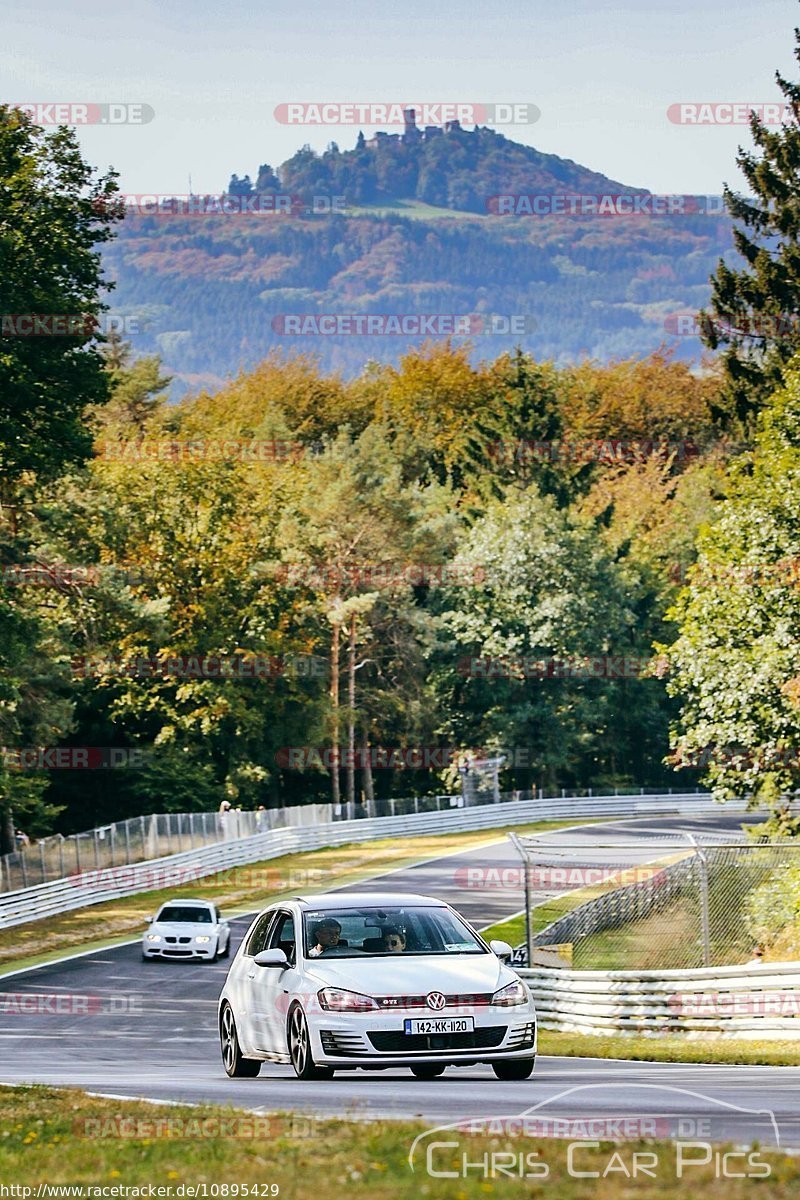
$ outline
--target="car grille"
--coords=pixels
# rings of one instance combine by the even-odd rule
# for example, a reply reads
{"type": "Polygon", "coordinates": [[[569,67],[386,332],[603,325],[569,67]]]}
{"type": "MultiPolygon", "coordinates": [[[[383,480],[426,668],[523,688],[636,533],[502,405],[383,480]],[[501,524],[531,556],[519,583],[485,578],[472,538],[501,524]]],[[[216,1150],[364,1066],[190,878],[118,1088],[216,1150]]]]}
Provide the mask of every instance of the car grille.
{"type": "MultiPolygon", "coordinates": [[[[460,1008],[469,1007],[486,1006],[490,1004],[494,993],[468,993],[464,994],[445,994],[445,1008],[455,1007],[460,1008]]],[[[427,1009],[426,994],[412,996],[375,996],[376,1003],[382,1008],[393,1008],[402,1009],[418,1007],[427,1009]]]]}
{"type": "Polygon", "coordinates": [[[191,937],[187,936],[176,937],[174,936],[165,936],[165,942],[173,944],[178,943],[183,944],[187,944],[191,942],[191,937]]]}
{"type": "Polygon", "coordinates": [[[175,949],[167,948],[161,952],[163,956],[178,957],[193,957],[194,951],[190,949],[175,949]]]}
{"type": "Polygon", "coordinates": [[[409,1051],[448,1050],[467,1050],[497,1047],[502,1042],[507,1030],[506,1026],[480,1028],[469,1032],[433,1035],[417,1034],[408,1035],[400,1031],[385,1031],[369,1032],[367,1036],[375,1049],[383,1053],[400,1053],[409,1051]]]}

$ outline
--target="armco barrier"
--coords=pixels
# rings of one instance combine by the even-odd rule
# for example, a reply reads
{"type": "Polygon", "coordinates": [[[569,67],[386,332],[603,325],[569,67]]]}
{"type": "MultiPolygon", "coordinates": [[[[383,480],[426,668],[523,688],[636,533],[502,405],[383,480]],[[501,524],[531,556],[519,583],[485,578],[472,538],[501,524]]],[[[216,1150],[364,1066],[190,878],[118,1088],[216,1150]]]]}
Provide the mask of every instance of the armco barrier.
{"type": "Polygon", "coordinates": [[[785,962],[743,966],[731,966],[673,970],[578,971],[539,967],[518,969],[534,996],[540,1027],[553,1030],[599,1035],[630,1035],[654,1037],[672,1033],[786,1040],[800,1039],[800,962],[785,962]]]}
{"type": "MultiPolygon", "coordinates": [[[[260,834],[122,867],[79,875],[0,895],[0,928],[14,926],[105,901],[198,879],[233,867],[315,849],[383,838],[487,829],[554,819],[648,816],[662,814],[697,815],[719,813],[720,807],[706,795],[694,793],[681,795],[564,797],[551,799],[538,798],[431,812],[333,822],[309,827],[277,829],[260,834]]],[[[745,802],[725,805],[725,811],[744,812],[745,802]]]]}

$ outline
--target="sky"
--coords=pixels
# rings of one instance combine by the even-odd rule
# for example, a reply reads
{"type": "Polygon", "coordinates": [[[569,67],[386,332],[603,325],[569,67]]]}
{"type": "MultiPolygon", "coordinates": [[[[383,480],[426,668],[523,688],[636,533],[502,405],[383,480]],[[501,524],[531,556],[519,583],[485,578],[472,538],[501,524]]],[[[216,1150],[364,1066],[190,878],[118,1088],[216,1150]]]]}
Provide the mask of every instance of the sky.
{"type": "MultiPolygon", "coordinates": [[[[189,191],[219,193],[233,173],[254,175],[262,162],[277,166],[305,142],[320,151],[333,139],[344,149],[353,146],[359,126],[284,125],[274,117],[277,105],[290,103],[377,102],[534,104],[542,114],[535,123],[505,125],[500,130],[515,140],[573,160],[627,184],[660,193],[718,194],[724,181],[741,186],[735,163],[737,146],[751,142],[747,125],[683,125],[668,120],[669,105],[695,102],[755,104],[779,99],[774,70],[796,78],[793,29],[800,21],[798,0],[603,0],[406,1],[389,5],[385,0],[240,0],[113,4],[89,0],[4,0],[0,69],[0,99],[7,102],[149,105],[156,115],[145,124],[93,125],[79,129],[84,154],[99,168],[115,167],[123,192],[181,194],[189,191]]],[[[365,125],[366,135],[389,126],[365,125]]]]}

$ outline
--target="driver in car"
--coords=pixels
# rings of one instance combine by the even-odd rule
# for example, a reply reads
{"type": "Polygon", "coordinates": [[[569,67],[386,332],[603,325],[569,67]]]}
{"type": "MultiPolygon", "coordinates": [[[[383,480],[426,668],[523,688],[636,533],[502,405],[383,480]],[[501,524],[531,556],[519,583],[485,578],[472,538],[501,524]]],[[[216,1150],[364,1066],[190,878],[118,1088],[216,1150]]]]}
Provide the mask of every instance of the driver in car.
{"type": "Polygon", "coordinates": [[[341,924],[333,918],[325,918],[316,924],[312,929],[312,938],[315,944],[309,951],[309,957],[317,957],[338,946],[341,932],[341,924]]]}

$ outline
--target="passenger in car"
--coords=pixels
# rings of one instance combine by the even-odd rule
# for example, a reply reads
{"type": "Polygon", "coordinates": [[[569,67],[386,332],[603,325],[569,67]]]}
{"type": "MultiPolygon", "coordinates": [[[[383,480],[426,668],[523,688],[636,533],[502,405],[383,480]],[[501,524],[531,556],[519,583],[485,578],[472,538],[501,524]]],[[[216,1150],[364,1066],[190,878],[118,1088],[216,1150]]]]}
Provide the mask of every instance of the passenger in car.
{"type": "Polygon", "coordinates": [[[406,936],[403,931],[395,927],[386,927],[383,931],[383,947],[384,951],[395,953],[400,953],[406,950],[406,936]]]}

